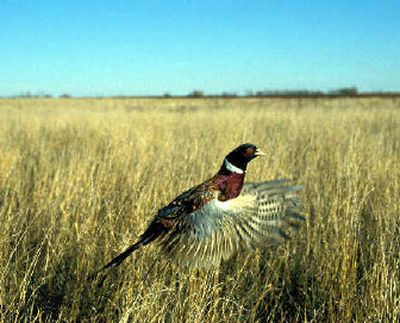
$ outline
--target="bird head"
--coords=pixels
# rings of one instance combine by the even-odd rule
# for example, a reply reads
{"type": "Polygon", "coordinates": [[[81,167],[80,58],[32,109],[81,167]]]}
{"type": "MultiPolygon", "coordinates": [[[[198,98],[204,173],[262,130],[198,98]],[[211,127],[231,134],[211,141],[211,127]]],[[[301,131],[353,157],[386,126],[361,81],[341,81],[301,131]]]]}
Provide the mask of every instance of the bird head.
{"type": "Polygon", "coordinates": [[[259,156],[263,156],[267,155],[263,152],[253,144],[246,143],[239,146],[229,153],[225,158],[225,163],[227,162],[232,165],[240,170],[245,171],[249,162],[255,158],[259,156]]]}

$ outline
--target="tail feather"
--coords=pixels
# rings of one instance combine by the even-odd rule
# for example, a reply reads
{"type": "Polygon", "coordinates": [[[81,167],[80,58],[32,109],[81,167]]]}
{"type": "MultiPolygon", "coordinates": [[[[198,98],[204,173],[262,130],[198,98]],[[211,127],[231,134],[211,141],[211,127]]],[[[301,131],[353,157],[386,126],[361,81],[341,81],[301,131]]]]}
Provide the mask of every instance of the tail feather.
{"type": "MultiPolygon", "coordinates": [[[[89,277],[89,281],[94,279],[102,272],[108,269],[110,269],[118,266],[132,253],[136,250],[140,248],[144,243],[144,242],[145,241],[141,240],[136,243],[132,245],[123,252],[114,258],[100,269],[98,270],[89,277]]],[[[101,286],[104,281],[107,275],[107,273],[105,273],[100,280],[99,284],[97,285],[101,286]]]]}
{"type": "Polygon", "coordinates": [[[140,241],[132,245],[123,252],[114,258],[109,262],[101,268],[101,270],[105,270],[112,267],[116,267],[122,263],[128,256],[143,245],[143,241],[140,241]]]}
{"type": "MultiPolygon", "coordinates": [[[[92,280],[98,276],[102,272],[114,268],[118,266],[131,254],[136,250],[145,245],[155,240],[163,234],[169,230],[169,228],[165,226],[162,222],[156,220],[151,223],[145,232],[141,235],[140,240],[132,245],[101,268],[90,276],[89,279],[92,280]]],[[[100,281],[99,285],[102,285],[108,273],[104,273],[100,281]]]]}

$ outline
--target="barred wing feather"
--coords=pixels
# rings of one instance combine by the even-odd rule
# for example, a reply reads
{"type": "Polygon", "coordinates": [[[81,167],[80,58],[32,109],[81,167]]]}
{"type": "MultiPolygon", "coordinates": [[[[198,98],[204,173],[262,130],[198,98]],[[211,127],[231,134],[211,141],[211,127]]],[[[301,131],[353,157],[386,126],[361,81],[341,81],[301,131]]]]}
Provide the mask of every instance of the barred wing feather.
{"type": "Polygon", "coordinates": [[[302,187],[290,185],[285,179],[271,182],[253,183],[245,185],[240,196],[224,202],[214,199],[209,202],[200,209],[181,218],[177,228],[160,241],[164,251],[172,258],[181,263],[199,267],[218,265],[221,261],[229,258],[240,249],[261,247],[271,244],[277,244],[289,238],[288,234],[291,227],[297,228],[304,217],[300,214],[301,202],[297,194],[302,187]]]}

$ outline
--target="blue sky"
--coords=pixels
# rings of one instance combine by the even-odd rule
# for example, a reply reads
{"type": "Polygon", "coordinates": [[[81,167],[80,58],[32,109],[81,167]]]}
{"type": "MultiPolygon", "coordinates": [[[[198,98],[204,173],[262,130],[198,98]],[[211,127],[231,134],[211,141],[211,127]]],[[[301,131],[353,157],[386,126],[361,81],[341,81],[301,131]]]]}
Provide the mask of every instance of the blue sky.
{"type": "Polygon", "coordinates": [[[347,86],[356,86],[363,91],[380,90],[400,91],[400,0],[339,0],[335,1],[241,0],[186,0],[154,1],[130,0],[98,1],[72,0],[0,0],[0,95],[11,95],[29,91],[33,93],[45,92],[57,95],[65,92],[75,95],[114,95],[185,94],[197,88],[211,94],[226,91],[244,92],[248,90],[279,89],[328,89],[347,86]]]}

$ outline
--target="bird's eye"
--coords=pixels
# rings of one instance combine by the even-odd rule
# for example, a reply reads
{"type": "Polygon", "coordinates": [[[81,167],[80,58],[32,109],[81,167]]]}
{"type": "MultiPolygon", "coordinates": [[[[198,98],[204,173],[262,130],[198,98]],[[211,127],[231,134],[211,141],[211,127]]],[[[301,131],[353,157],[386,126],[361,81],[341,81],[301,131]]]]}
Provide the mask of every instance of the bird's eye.
{"type": "Polygon", "coordinates": [[[255,148],[250,147],[246,149],[244,154],[246,157],[250,157],[253,156],[256,150],[255,148]]]}

